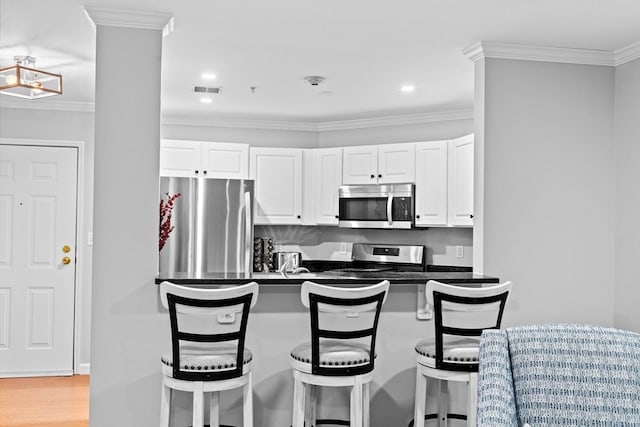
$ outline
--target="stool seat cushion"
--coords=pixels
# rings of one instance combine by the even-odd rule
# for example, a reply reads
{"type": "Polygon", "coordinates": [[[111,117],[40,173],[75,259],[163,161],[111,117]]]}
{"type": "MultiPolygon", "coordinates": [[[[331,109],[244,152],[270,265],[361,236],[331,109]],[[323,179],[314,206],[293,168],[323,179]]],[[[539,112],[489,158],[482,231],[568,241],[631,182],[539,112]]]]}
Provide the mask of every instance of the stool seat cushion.
{"type": "MultiPolygon", "coordinates": [[[[446,362],[465,364],[478,363],[479,344],[477,339],[467,338],[458,338],[447,341],[443,350],[443,358],[446,362]]],[[[415,345],[415,350],[418,355],[418,362],[426,366],[435,368],[436,347],[434,338],[429,338],[420,341],[415,345]]]]}
{"type": "MultiPolygon", "coordinates": [[[[370,352],[368,347],[362,344],[345,342],[344,340],[323,340],[320,344],[320,366],[330,367],[334,366],[354,366],[368,364],[370,360],[370,352]]],[[[312,355],[311,342],[306,342],[295,347],[291,352],[291,357],[297,362],[304,364],[308,364],[310,369],[312,355]]]]}
{"type": "MultiPolygon", "coordinates": [[[[222,371],[236,368],[236,363],[237,347],[232,345],[225,345],[223,344],[205,349],[198,347],[183,346],[180,359],[181,366],[181,370],[191,372],[222,371]]],[[[172,353],[161,355],[161,359],[165,375],[172,376],[173,372],[173,362],[172,353]]],[[[243,363],[245,366],[250,363],[253,357],[251,352],[246,346],[244,350],[243,363]]]]}

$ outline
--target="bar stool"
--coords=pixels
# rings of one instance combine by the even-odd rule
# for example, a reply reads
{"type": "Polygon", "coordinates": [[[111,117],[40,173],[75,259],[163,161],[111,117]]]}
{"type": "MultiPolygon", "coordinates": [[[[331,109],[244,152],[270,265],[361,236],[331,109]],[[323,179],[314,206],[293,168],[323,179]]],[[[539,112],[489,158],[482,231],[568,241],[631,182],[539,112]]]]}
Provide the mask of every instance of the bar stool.
{"type": "Polygon", "coordinates": [[[239,286],[217,289],[184,287],[166,281],[161,283],[160,288],[162,305],[169,310],[172,350],[170,354],[166,354],[161,357],[163,375],[160,427],[168,427],[171,401],[171,390],[187,391],[193,393],[193,427],[204,427],[204,394],[209,393],[210,402],[209,419],[209,427],[219,427],[219,392],[242,387],[243,393],[243,427],[253,427],[253,419],[251,365],[252,353],[244,344],[250,307],[255,305],[258,293],[258,284],[254,282],[239,286]]]}
{"type": "Polygon", "coordinates": [[[453,286],[434,281],[427,281],[425,293],[428,305],[433,308],[435,334],[433,338],[421,340],[415,346],[417,365],[414,422],[414,427],[424,427],[425,419],[438,419],[438,426],[446,426],[447,418],[467,420],[467,426],[476,427],[478,364],[479,340],[483,329],[496,329],[500,327],[505,305],[512,286],[510,282],[488,287],[475,287],[453,286]],[[448,381],[465,382],[467,386],[467,415],[448,413],[448,381]],[[427,378],[438,379],[439,385],[438,414],[425,415],[427,378]]]}
{"type": "Polygon", "coordinates": [[[303,305],[309,308],[311,324],[311,341],[297,346],[291,352],[294,383],[294,394],[292,426],[299,427],[330,423],[355,427],[369,426],[369,384],[372,379],[375,355],[375,341],[380,311],[388,293],[389,281],[385,281],[366,287],[335,287],[322,285],[311,282],[304,282],[301,289],[301,297],[303,305]],[[316,398],[318,386],[339,387],[351,386],[350,403],[350,421],[338,420],[316,420],[316,398]]]}

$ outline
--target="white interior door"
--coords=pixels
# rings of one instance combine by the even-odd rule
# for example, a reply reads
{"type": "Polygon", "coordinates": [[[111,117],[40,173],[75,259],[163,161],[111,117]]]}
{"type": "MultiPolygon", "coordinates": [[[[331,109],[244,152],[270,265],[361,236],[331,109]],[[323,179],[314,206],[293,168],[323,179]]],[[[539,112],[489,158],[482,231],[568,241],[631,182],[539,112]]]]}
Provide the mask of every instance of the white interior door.
{"type": "Polygon", "coordinates": [[[76,219],[78,155],[77,148],[33,146],[1,145],[0,150],[0,376],[71,375],[73,371],[74,304],[75,283],[76,219]]]}

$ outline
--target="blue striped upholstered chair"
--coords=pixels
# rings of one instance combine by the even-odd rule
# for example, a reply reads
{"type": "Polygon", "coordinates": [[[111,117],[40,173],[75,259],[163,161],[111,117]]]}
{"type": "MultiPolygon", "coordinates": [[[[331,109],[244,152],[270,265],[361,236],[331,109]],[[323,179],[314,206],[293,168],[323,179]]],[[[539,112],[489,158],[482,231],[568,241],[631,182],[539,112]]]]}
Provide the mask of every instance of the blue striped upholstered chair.
{"type": "Polygon", "coordinates": [[[543,426],[640,426],[640,334],[611,328],[584,325],[551,324],[509,328],[505,330],[484,330],[481,340],[479,358],[478,403],[477,426],[512,426],[517,427],[528,424],[532,427],[543,426]]]}

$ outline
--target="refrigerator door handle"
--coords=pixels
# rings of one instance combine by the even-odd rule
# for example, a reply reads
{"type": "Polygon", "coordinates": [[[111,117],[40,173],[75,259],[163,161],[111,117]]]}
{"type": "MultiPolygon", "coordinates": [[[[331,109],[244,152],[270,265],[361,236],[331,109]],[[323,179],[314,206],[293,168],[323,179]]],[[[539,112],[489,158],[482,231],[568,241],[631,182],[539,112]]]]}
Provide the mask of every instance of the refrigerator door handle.
{"type": "Polygon", "coordinates": [[[244,272],[247,278],[249,277],[252,271],[252,262],[251,257],[253,244],[252,231],[252,215],[251,196],[251,192],[245,192],[244,197],[245,195],[245,267],[244,272]]]}

